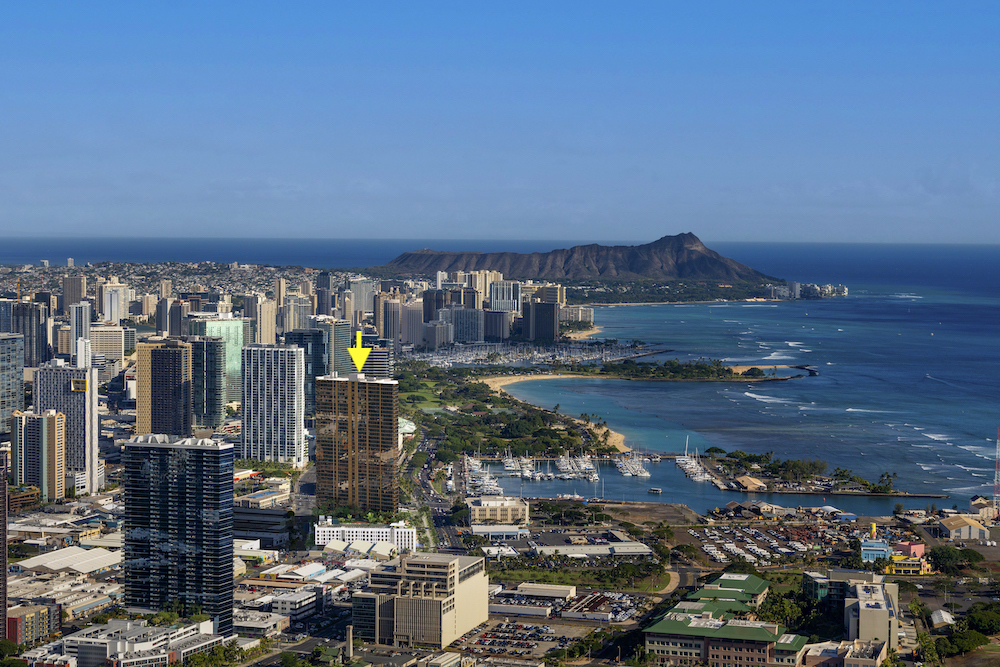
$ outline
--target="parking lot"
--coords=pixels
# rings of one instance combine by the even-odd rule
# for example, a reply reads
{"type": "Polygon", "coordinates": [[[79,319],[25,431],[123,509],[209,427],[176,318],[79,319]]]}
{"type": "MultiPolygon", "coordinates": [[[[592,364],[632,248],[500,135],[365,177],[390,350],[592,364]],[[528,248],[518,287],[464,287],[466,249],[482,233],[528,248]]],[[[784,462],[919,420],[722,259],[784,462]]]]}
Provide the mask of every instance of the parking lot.
{"type": "Polygon", "coordinates": [[[555,648],[563,648],[585,636],[593,629],[591,628],[552,622],[546,623],[536,623],[500,621],[490,621],[485,627],[481,626],[452,644],[453,648],[484,656],[504,656],[541,658],[548,651],[555,648]]]}

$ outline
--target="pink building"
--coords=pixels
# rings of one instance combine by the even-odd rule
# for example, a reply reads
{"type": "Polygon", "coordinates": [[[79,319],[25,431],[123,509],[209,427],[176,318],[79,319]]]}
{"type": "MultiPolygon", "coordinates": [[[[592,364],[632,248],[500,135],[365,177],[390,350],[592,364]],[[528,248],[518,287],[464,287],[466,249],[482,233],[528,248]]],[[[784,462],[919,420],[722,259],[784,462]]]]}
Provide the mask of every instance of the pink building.
{"type": "Polygon", "coordinates": [[[896,545],[896,550],[897,550],[909,558],[919,558],[924,556],[925,552],[925,544],[920,542],[901,542],[896,545]]]}

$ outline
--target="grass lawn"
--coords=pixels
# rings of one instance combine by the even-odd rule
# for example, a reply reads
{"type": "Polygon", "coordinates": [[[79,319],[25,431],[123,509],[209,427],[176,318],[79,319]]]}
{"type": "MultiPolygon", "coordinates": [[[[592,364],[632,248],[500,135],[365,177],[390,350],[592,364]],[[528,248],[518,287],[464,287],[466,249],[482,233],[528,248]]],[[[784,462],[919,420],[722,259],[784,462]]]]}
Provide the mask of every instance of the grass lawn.
{"type": "Polygon", "coordinates": [[[603,582],[590,574],[591,570],[581,569],[567,570],[509,570],[490,572],[491,579],[510,583],[520,583],[524,582],[543,583],[562,585],[588,586],[598,589],[611,589],[624,591],[647,592],[658,591],[667,586],[670,580],[670,575],[666,573],[657,577],[655,585],[650,577],[636,579],[634,588],[631,581],[621,581],[611,584],[603,582]]]}
{"type": "Polygon", "coordinates": [[[400,394],[399,399],[401,404],[413,406],[419,408],[424,408],[443,407],[444,403],[431,391],[422,391],[413,392],[405,392],[400,394]],[[411,401],[409,397],[415,397],[419,399],[418,401],[411,401]]]}

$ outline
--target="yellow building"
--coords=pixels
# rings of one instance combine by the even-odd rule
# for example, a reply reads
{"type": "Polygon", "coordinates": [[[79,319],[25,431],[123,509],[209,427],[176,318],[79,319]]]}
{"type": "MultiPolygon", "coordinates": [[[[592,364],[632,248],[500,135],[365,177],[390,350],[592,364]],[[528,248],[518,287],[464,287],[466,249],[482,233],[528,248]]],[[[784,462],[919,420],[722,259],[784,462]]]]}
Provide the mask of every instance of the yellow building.
{"type": "Polygon", "coordinates": [[[886,567],[885,574],[890,575],[921,575],[930,574],[932,569],[929,563],[923,558],[918,558],[908,557],[902,554],[893,554],[890,564],[886,567]]]}
{"type": "Polygon", "coordinates": [[[468,497],[466,502],[470,512],[470,524],[475,525],[485,524],[526,526],[530,523],[529,512],[529,503],[522,498],[502,497],[468,497]]]}

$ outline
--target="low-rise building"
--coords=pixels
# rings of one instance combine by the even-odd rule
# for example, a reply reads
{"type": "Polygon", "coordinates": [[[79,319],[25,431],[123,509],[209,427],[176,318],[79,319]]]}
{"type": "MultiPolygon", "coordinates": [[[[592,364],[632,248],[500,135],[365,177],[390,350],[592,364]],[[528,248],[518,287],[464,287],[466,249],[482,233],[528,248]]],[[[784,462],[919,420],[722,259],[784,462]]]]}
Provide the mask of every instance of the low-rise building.
{"type": "Polygon", "coordinates": [[[363,541],[373,543],[383,542],[395,545],[399,551],[415,551],[418,545],[416,529],[409,526],[403,521],[386,525],[370,524],[339,524],[329,518],[320,516],[320,521],[314,525],[314,543],[318,546],[323,547],[335,540],[350,544],[356,541],[363,541]]]}
{"type": "Polygon", "coordinates": [[[26,652],[20,657],[31,667],[46,667],[53,664],[62,667],[160,667],[168,664],[182,662],[194,654],[207,652],[224,643],[224,636],[212,634],[212,621],[172,627],[150,627],[143,621],[112,619],[107,624],[92,626],[66,636],[60,640],[26,652]]]}
{"type": "Polygon", "coordinates": [[[69,572],[93,576],[120,566],[123,559],[122,552],[98,548],[87,549],[77,546],[73,546],[34,556],[14,564],[19,571],[54,572],[69,572]]]}
{"type": "Polygon", "coordinates": [[[93,614],[118,603],[123,596],[123,590],[120,584],[112,581],[96,581],[79,574],[64,572],[57,573],[31,573],[19,576],[13,575],[8,576],[8,601],[15,604],[32,605],[56,605],[66,616],[66,620],[73,620],[93,614]]]}
{"type": "Polygon", "coordinates": [[[244,496],[240,496],[234,499],[235,506],[254,509],[270,509],[287,504],[290,499],[290,491],[277,488],[272,488],[255,492],[244,496]]]}
{"type": "Polygon", "coordinates": [[[6,638],[18,644],[24,645],[31,644],[50,636],[60,631],[61,627],[59,606],[52,604],[33,604],[29,605],[18,605],[7,609],[7,631],[6,638]]]}
{"type": "Polygon", "coordinates": [[[975,516],[978,520],[991,522],[996,518],[997,512],[994,506],[992,499],[981,495],[976,495],[970,501],[969,514],[975,516]]]}
{"type": "Polygon", "coordinates": [[[923,557],[914,558],[898,553],[894,553],[885,569],[885,574],[898,576],[905,575],[909,576],[930,574],[932,570],[930,563],[923,557]]]}
{"type": "Polygon", "coordinates": [[[990,538],[990,531],[981,523],[977,519],[967,515],[955,515],[941,520],[939,524],[939,531],[942,536],[954,540],[986,540],[990,538]]]}
{"type": "Polygon", "coordinates": [[[758,607],[766,598],[769,591],[769,582],[750,574],[725,573],[700,589],[704,591],[719,591],[723,592],[734,591],[739,592],[746,596],[746,604],[752,607],[758,607]]]}
{"type": "Polygon", "coordinates": [[[495,496],[467,497],[466,502],[470,512],[469,524],[492,524],[525,526],[530,524],[530,507],[528,502],[521,498],[495,496]]]}
{"type": "Polygon", "coordinates": [[[273,612],[287,617],[294,621],[299,621],[322,611],[323,605],[323,594],[321,589],[313,588],[302,588],[295,591],[275,596],[270,603],[273,612]]]}
{"type": "Polygon", "coordinates": [[[233,618],[234,632],[242,636],[262,638],[275,636],[285,631],[290,625],[289,617],[281,614],[247,610],[234,610],[233,618]]]}
{"type": "Polygon", "coordinates": [[[767,622],[736,619],[725,603],[684,601],[658,616],[643,631],[647,654],[654,656],[657,665],[691,665],[706,664],[712,667],[733,667],[737,665],[760,665],[793,667],[801,664],[806,648],[807,637],[787,632],[783,626],[767,622]]]}
{"type": "Polygon", "coordinates": [[[888,560],[891,558],[894,550],[887,541],[881,540],[866,540],[861,542],[861,560],[864,562],[873,562],[879,559],[888,560]]]}

